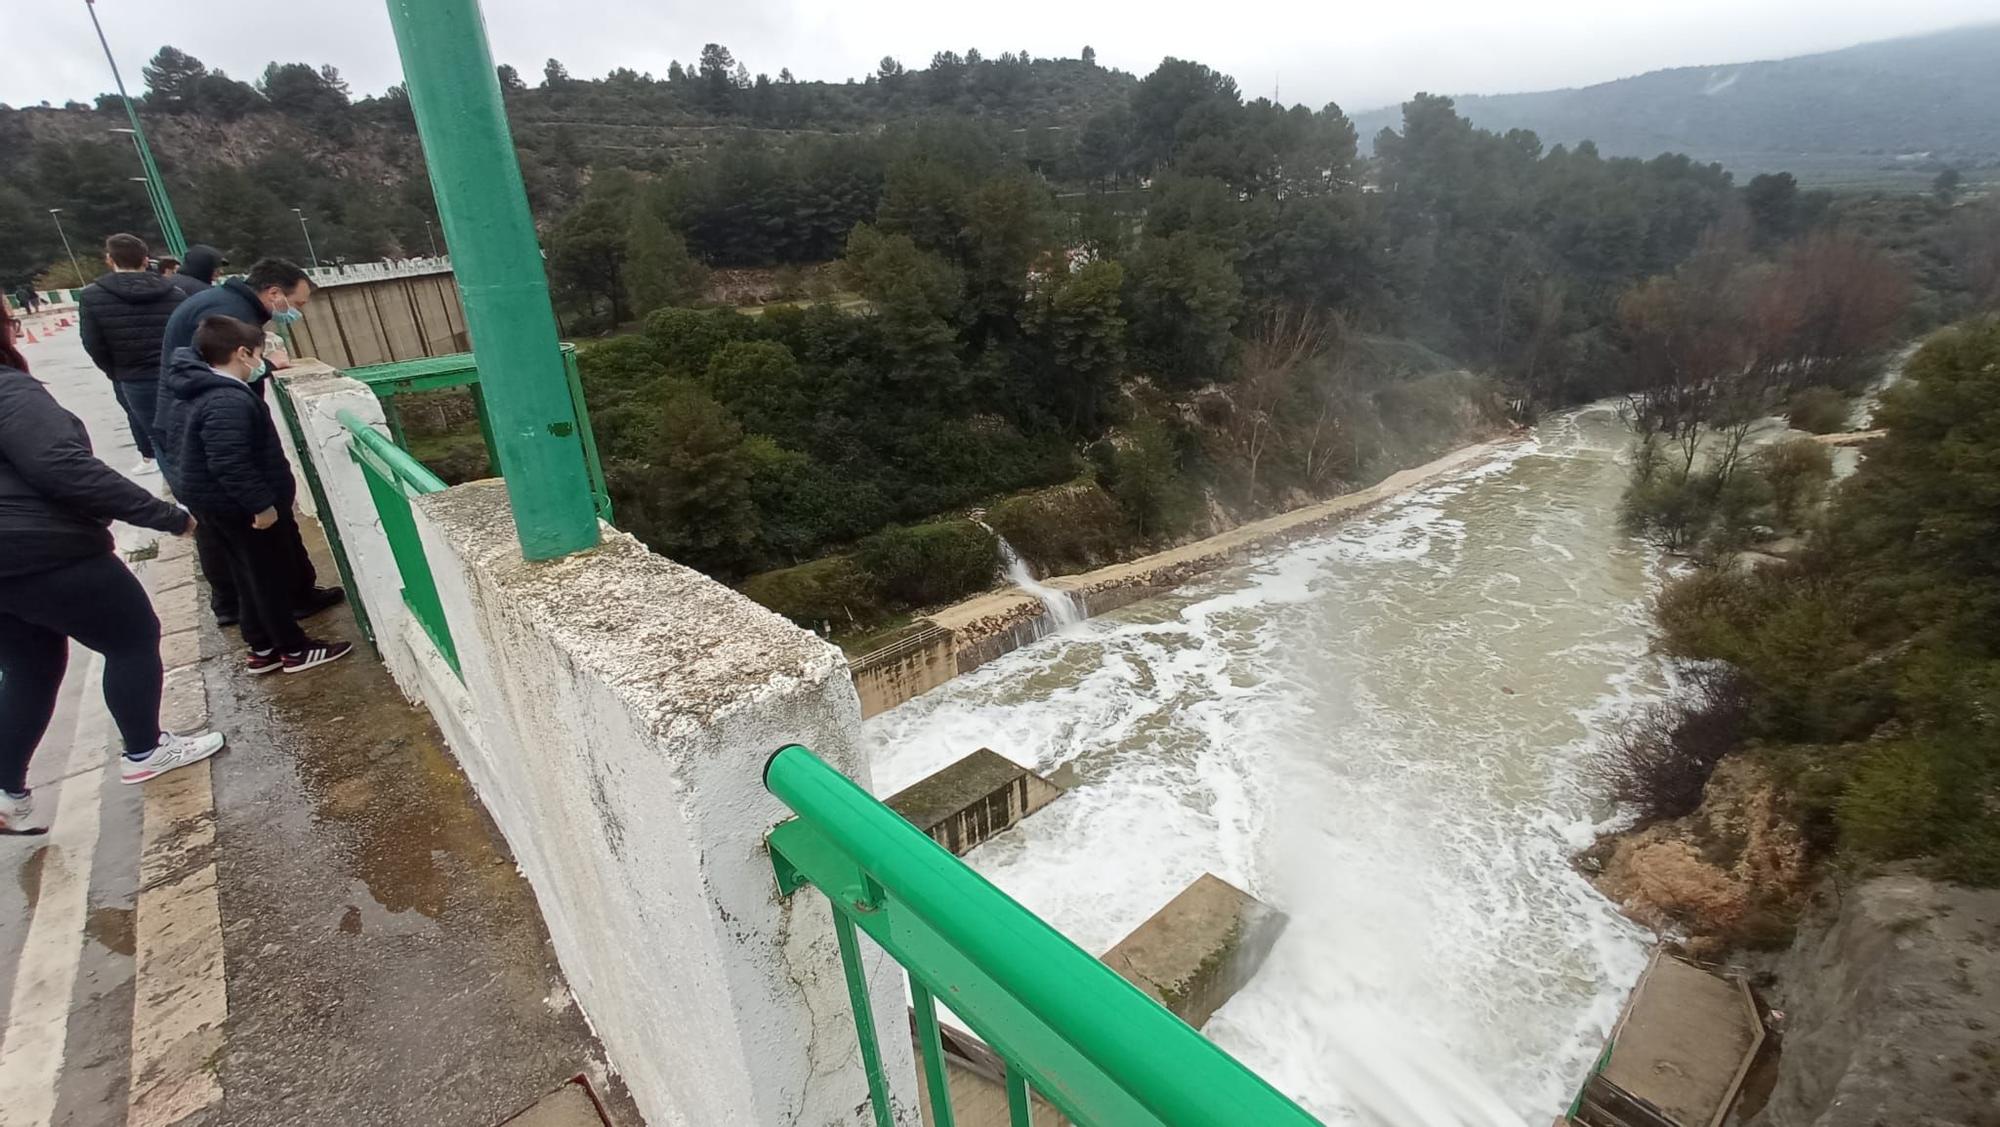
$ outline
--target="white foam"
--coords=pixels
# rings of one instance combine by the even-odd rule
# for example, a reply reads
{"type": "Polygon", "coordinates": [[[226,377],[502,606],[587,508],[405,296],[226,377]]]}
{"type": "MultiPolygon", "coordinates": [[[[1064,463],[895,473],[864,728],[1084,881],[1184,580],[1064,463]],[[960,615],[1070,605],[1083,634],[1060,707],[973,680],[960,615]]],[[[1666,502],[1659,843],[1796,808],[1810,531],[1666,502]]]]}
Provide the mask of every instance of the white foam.
{"type": "Polygon", "coordinates": [[[1604,527],[1623,475],[1613,460],[1615,415],[1602,409],[1554,419],[1543,435],[1304,544],[1014,653],[868,722],[880,792],[888,793],[983,745],[1045,772],[1069,764],[1078,783],[1069,795],[967,858],[983,874],[1090,950],[1102,953],[1205,870],[1246,888],[1292,916],[1264,971],[1209,1023],[1207,1033],[1327,1121],[1494,1125],[1545,1121],[1562,1107],[1594,1057],[1643,961],[1641,935],[1569,868],[1567,858],[1611,812],[1581,781],[1577,763],[1607,724],[1665,682],[1646,650],[1645,600],[1659,562],[1604,527]]]}

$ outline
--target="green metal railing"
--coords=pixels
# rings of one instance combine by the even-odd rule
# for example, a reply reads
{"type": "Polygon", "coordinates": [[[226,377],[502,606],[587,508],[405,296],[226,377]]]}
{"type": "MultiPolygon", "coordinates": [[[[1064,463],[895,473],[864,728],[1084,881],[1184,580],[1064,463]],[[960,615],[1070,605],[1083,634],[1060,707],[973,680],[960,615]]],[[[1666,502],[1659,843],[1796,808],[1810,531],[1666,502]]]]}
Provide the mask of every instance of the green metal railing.
{"type": "Polygon", "coordinates": [[[455,674],[460,672],[459,659],[409,503],[412,497],[445,490],[445,483],[391,440],[349,410],[341,410],[336,417],[350,433],[349,454],[362,470],[401,577],[403,600],[455,674]]]}
{"type": "MultiPolygon", "coordinates": [[[[465,387],[471,398],[490,465],[497,474],[501,463],[476,359],[471,352],[359,366],[343,373],[367,385],[382,404],[385,419],[395,444],[406,451],[410,448],[397,397],[405,394],[465,387]]],[[[613,521],[611,503],[582,390],[575,345],[564,341],[560,346],[564,376],[593,504],[598,515],[607,522],[613,521]]]]}
{"type": "Polygon", "coordinates": [[[799,816],[773,829],[768,844],[782,896],[810,883],[829,897],[877,1126],[892,1127],[892,1111],[855,931],[857,925],[907,971],[934,1127],[955,1124],[934,999],[939,998],[1005,1061],[1005,1083],[1014,1127],[1029,1127],[1031,1090],[1082,1127],[1307,1127],[1319,1122],[1181,1020],[981,877],[944,849],[806,749],[795,745],[778,750],[765,766],[765,786],[799,816]]]}

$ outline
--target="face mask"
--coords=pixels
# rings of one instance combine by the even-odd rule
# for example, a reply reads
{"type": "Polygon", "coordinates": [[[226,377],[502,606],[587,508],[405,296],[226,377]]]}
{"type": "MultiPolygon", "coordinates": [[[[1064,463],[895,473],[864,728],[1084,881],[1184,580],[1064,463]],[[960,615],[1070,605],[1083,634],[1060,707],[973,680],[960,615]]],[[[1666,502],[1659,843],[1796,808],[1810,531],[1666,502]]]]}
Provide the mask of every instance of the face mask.
{"type": "Polygon", "coordinates": [[[302,312],[295,308],[287,308],[275,311],[272,315],[273,321],[280,325],[289,325],[299,320],[302,316],[302,312]]]}

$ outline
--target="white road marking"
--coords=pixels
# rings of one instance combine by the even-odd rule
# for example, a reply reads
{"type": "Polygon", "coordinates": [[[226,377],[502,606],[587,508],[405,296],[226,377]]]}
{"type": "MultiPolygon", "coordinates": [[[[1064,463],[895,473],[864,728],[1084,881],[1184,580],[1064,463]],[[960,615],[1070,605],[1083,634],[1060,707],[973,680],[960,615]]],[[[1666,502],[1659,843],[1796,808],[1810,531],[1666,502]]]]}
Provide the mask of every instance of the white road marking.
{"type": "Polygon", "coordinates": [[[0,1047],[0,1127],[46,1127],[52,1120],[66,1045],[72,995],[82,951],[92,864],[99,835],[103,779],[111,722],[101,698],[102,658],[92,653],[86,673],[68,765],[47,842],[39,893],[16,969],[12,1011],[0,1047]]]}
{"type": "Polygon", "coordinates": [[[136,964],[128,1127],[164,1127],[218,1101],[223,1094],[214,1067],[222,1049],[227,1006],[216,866],[211,858],[215,835],[211,767],[207,760],[146,784],[140,888],[136,920],[136,964]]]}

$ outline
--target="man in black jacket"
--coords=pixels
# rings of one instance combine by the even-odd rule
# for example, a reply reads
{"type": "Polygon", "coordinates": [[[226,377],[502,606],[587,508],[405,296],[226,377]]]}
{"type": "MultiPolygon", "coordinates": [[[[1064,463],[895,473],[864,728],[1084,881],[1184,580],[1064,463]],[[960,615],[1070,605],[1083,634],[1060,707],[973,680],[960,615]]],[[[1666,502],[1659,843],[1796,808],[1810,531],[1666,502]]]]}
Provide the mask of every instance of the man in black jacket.
{"type": "Polygon", "coordinates": [[[175,494],[222,545],[239,598],[240,627],[249,652],[246,662],[249,671],[297,673],[346,655],[352,644],[309,639],[294,621],[292,595],[296,585],[291,541],[299,535],[291,513],[297,489],[269,411],[247,382],[261,368],[264,334],[260,327],[219,315],[201,323],[192,348],[176,351],[163,387],[162,438],[175,494]]]}
{"type": "MultiPolygon", "coordinates": [[[[199,292],[181,303],[167,323],[161,344],[161,379],[163,388],[177,351],[191,345],[198,327],[209,318],[228,317],[259,328],[268,322],[291,323],[311,297],[311,284],[302,269],[284,259],[266,258],[254,263],[245,279],[232,278],[199,292]]],[[[211,607],[220,625],[238,624],[241,599],[231,580],[225,550],[212,533],[197,532],[197,559],[211,590],[211,607]]],[[[339,587],[318,587],[316,572],[289,513],[279,532],[289,537],[293,556],[291,573],[299,584],[293,594],[295,616],[304,618],[338,604],[346,597],[339,587]]],[[[250,386],[262,397],[266,381],[264,371],[253,373],[250,386]]],[[[161,427],[171,404],[163,394],[154,426],[161,427]]],[[[162,451],[170,481],[174,481],[171,446],[162,451]]]]}
{"type": "Polygon", "coordinates": [[[84,288],[79,297],[81,342],[93,361],[113,382],[114,392],[125,413],[142,460],[133,473],[149,473],[154,469],[153,423],[156,413],[161,344],[168,321],[185,296],[168,277],[145,270],[150,252],[142,239],[122,232],[105,240],[105,261],[111,270],[84,288]]]}

